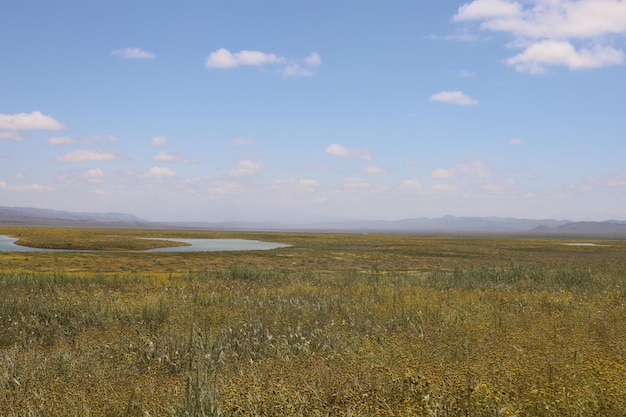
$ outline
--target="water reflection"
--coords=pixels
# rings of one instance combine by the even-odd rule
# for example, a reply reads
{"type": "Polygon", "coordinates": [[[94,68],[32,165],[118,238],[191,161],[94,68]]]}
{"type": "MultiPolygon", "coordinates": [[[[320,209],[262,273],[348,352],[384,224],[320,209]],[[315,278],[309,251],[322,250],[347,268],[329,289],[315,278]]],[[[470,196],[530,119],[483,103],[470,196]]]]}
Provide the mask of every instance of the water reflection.
{"type": "MultiPolygon", "coordinates": [[[[188,239],[166,238],[155,238],[158,240],[163,240],[181,242],[189,244],[189,246],[184,246],[161,248],[147,250],[141,252],[201,252],[232,251],[269,250],[291,246],[286,244],[257,241],[258,240],[232,239],[188,239]]],[[[35,248],[16,245],[14,242],[19,239],[6,236],[0,234],[0,252],[16,252],[69,251],[64,249],[55,249],[35,248]]],[[[100,252],[98,251],[89,251],[92,252],[100,252]]]]}

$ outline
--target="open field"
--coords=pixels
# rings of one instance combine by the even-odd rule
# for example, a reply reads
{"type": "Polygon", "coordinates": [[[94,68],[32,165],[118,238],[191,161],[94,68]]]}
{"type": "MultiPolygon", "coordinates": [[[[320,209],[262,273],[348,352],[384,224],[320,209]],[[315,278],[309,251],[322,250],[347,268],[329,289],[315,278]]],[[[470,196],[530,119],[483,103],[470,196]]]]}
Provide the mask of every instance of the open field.
{"type": "Polygon", "coordinates": [[[565,246],[575,240],[511,238],[341,234],[270,233],[6,228],[0,231],[35,246],[83,249],[106,248],[108,252],[0,252],[0,416],[241,416],[245,415],[358,416],[626,416],[626,241],[586,241],[607,246],[565,246]],[[241,238],[291,244],[290,248],[267,251],[195,253],[147,253],[122,251],[137,248],[136,237],[241,238]]]}

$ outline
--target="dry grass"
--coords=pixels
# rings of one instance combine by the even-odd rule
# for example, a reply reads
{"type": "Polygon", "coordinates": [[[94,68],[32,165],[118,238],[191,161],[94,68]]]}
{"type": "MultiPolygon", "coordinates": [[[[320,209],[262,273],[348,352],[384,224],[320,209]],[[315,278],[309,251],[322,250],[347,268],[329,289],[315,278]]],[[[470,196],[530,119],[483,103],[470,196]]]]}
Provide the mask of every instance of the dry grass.
{"type": "Polygon", "coordinates": [[[537,416],[626,416],[626,248],[621,241],[607,247],[568,247],[556,240],[390,236],[277,234],[222,234],[218,237],[249,237],[293,244],[292,248],[261,253],[165,254],[118,253],[86,254],[57,253],[0,254],[0,416],[238,416],[242,415],[537,416]]]}

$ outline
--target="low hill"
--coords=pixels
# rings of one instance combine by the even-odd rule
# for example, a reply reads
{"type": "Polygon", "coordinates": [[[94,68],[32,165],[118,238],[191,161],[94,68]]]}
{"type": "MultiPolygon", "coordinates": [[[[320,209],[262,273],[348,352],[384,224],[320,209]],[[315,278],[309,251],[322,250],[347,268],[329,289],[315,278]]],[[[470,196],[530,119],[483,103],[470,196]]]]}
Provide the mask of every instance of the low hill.
{"type": "Polygon", "coordinates": [[[133,215],[120,213],[76,213],[72,212],[55,210],[26,207],[6,207],[0,206],[0,225],[14,225],[65,226],[107,226],[112,227],[118,225],[127,227],[133,225],[138,226],[149,223],[133,215]]]}
{"type": "Polygon", "coordinates": [[[154,228],[188,229],[205,230],[276,231],[306,231],[378,233],[475,234],[497,234],[543,236],[593,236],[626,237],[626,222],[614,220],[599,222],[573,222],[566,220],[542,219],[522,219],[506,217],[467,217],[447,216],[436,218],[428,218],[424,217],[391,221],[383,220],[350,220],[303,223],[255,222],[207,222],[203,221],[191,222],[151,222],[130,214],[118,213],[82,213],[26,207],[0,207],[0,225],[62,226],[69,227],[154,228]]]}

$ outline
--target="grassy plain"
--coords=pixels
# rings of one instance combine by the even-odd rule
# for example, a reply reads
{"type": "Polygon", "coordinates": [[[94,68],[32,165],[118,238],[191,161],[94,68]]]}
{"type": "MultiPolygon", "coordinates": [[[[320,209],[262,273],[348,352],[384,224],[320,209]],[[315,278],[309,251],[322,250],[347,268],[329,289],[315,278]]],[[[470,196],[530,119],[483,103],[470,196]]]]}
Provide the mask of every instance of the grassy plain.
{"type": "Polygon", "coordinates": [[[0,252],[0,416],[214,416],[273,415],[318,416],[626,416],[626,241],[587,241],[608,246],[565,246],[574,240],[514,238],[388,235],[15,228],[4,227],[0,233],[17,237],[29,245],[83,249],[106,248],[108,252],[0,252]],[[292,247],[268,251],[194,253],[146,253],[123,250],[144,248],[137,237],[243,238],[291,244],[292,247]]]}

